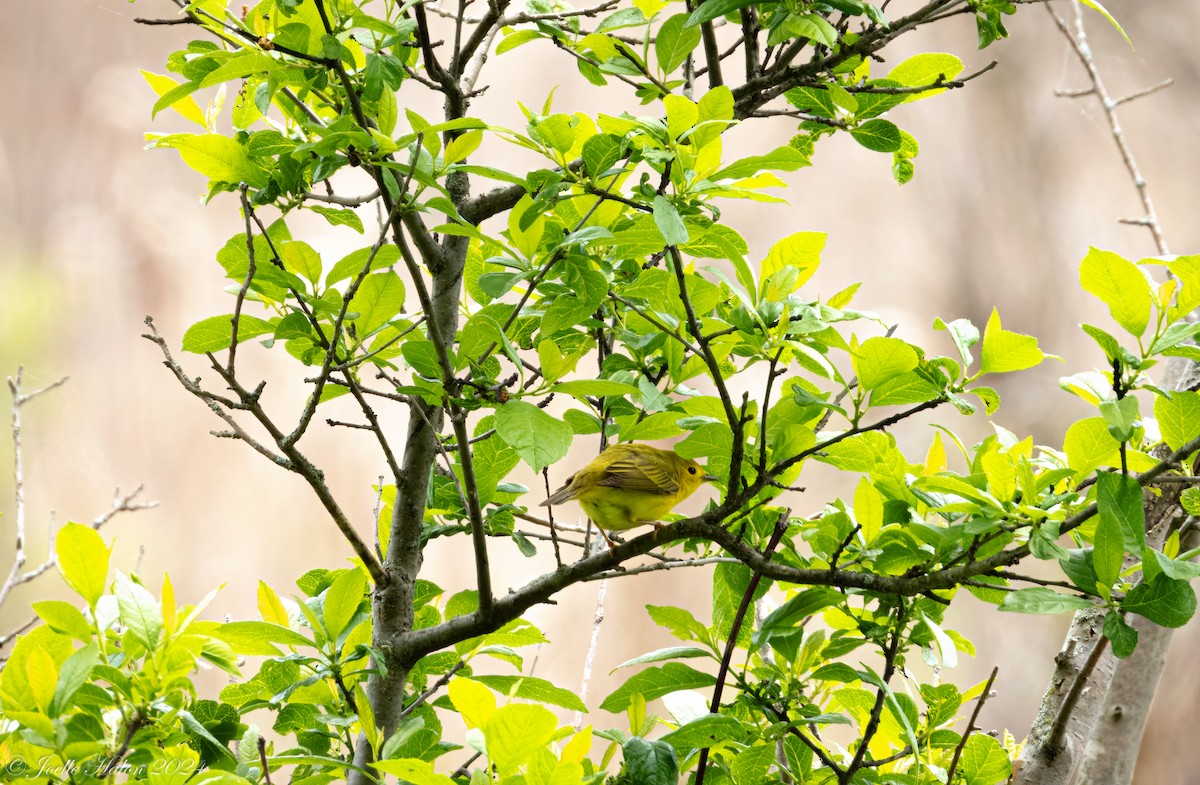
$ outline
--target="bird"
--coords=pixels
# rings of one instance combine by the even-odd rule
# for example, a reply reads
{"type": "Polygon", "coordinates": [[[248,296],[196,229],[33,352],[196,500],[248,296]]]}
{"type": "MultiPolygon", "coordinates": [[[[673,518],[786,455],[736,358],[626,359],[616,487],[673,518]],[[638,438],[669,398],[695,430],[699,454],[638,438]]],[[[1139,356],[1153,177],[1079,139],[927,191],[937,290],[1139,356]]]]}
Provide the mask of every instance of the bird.
{"type": "Polygon", "coordinates": [[[627,530],[642,525],[653,525],[657,531],[663,524],[658,520],[699,488],[702,482],[720,479],[706,473],[694,460],[682,458],[674,452],[640,444],[623,443],[609,446],[587,465],[572,475],[566,483],[539,505],[547,507],[575,499],[600,530],[611,548],[617,545],[606,532],[627,530]]]}

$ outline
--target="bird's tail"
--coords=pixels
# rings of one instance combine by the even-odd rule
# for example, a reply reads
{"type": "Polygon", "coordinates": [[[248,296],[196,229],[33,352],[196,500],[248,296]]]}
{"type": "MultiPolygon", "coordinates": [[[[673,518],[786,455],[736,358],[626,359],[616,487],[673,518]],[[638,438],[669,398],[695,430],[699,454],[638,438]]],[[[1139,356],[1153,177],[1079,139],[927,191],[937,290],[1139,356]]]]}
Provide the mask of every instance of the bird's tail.
{"type": "Polygon", "coordinates": [[[539,506],[548,506],[561,504],[574,498],[575,494],[572,485],[573,476],[567,482],[544,501],[539,504],[539,506]]]}

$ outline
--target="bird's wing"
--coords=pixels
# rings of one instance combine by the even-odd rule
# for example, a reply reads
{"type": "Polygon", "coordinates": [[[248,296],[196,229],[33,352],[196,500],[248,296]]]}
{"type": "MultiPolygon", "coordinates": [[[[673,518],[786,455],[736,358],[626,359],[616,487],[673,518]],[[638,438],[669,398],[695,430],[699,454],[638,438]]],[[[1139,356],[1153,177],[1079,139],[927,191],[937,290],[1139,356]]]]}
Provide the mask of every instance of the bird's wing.
{"type": "Polygon", "coordinates": [[[627,490],[663,494],[675,494],[679,488],[676,474],[666,462],[642,459],[637,461],[627,458],[620,458],[607,466],[604,476],[598,481],[599,485],[627,490]]]}

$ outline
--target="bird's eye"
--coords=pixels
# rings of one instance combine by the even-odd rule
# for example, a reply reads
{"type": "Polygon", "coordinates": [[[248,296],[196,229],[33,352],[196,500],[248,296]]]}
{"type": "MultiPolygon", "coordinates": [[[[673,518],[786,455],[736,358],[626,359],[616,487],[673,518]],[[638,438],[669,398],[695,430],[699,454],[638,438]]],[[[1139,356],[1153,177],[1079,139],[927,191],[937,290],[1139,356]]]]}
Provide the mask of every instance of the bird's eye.
{"type": "Polygon", "coordinates": [[[688,467],[688,470],[689,474],[695,475],[697,471],[698,470],[694,467],[688,467]]]}

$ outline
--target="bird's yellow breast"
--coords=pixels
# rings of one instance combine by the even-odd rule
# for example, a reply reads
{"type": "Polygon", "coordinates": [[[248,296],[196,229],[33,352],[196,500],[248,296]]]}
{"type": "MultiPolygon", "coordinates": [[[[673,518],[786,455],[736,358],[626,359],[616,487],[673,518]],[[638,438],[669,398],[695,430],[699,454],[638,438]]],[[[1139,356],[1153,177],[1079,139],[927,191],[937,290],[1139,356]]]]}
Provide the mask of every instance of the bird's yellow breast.
{"type": "Polygon", "coordinates": [[[629,491],[608,487],[596,487],[582,493],[577,499],[583,509],[596,525],[605,530],[622,531],[656,521],[671,511],[680,499],[676,494],[655,494],[638,491],[629,491]]]}

